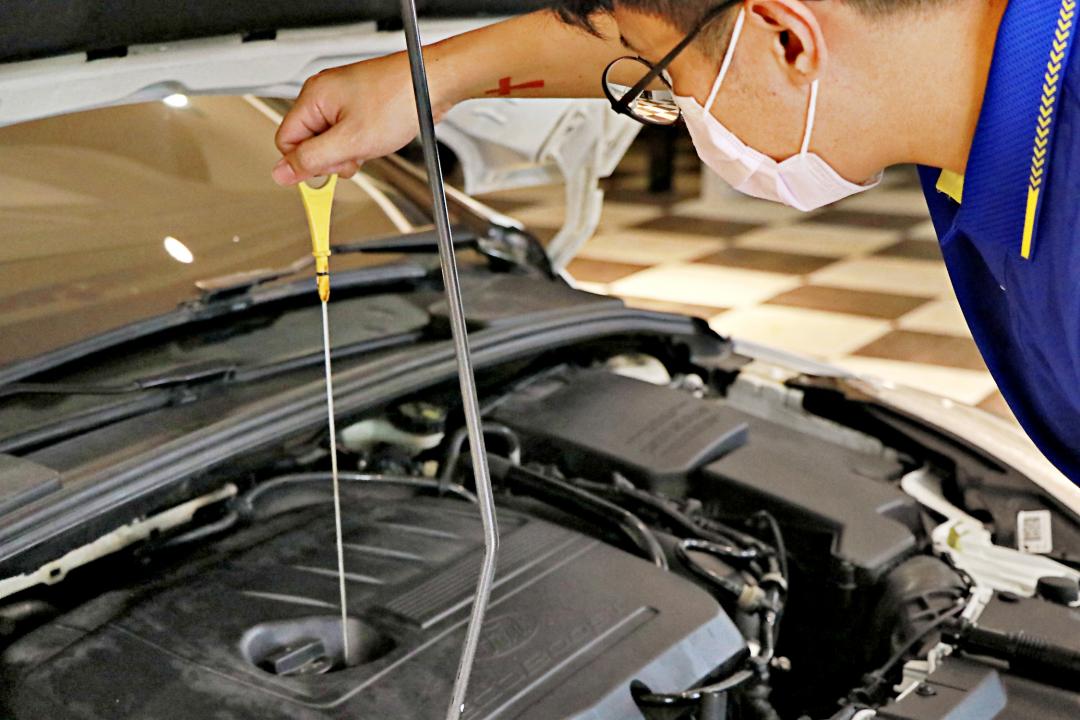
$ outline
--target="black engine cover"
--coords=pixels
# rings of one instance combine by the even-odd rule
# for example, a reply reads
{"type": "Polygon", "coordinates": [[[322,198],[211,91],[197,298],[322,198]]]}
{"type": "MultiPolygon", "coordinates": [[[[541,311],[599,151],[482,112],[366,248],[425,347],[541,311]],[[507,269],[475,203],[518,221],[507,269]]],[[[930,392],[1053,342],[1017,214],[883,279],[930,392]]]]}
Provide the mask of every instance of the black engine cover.
{"type": "MultiPolygon", "coordinates": [[[[20,639],[5,652],[0,717],[25,720],[110,719],[321,720],[327,718],[435,718],[446,712],[482,551],[481,528],[475,508],[454,500],[373,500],[353,497],[346,507],[363,508],[344,517],[353,666],[325,671],[341,653],[333,524],[328,504],[281,515],[235,535],[153,585],[109,593],[20,639]],[[280,674],[301,665],[311,674],[280,674]]],[[[635,678],[664,691],[688,688],[720,663],[746,651],[741,636],[713,599],[697,586],[598,541],[528,516],[503,510],[499,516],[502,540],[496,584],[469,692],[468,718],[637,718],[628,686],[635,678]]]]}
{"type": "Polygon", "coordinates": [[[590,370],[549,377],[529,385],[517,392],[495,410],[492,418],[513,428],[522,437],[531,460],[556,464],[565,472],[595,479],[598,468],[615,468],[639,485],[676,495],[683,491],[687,476],[711,461],[747,443],[748,426],[744,414],[716,403],[695,399],[687,393],[625,377],[606,371],[590,370]]]}
{"type": "Polygon", "coordinates": [[[780,520],[795,555],[809,556],[837,584],[870,586],[916,550],[920,525],[918,504],[893,484],[904,468],[897,460],[854,451],[798,430],[756,417],[715,400],[697,399],[686,392],[592,369],[547,377],[521,389],[495,410],[492,416],[520,434],[530,460],[557,465],[563,473],[603,481],[614,468],[642,487],[677,497],[687,495],[698,498],[725,517],[741,518],[766,509],[780,520]]]}

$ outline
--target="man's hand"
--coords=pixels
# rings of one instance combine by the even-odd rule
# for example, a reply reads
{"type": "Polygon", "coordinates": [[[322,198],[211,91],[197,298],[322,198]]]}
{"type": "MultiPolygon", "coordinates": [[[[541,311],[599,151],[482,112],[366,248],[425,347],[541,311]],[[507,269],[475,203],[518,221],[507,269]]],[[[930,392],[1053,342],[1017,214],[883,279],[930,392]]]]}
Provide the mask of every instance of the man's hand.
{"type": "Polygon", "coordinates": [[[418,126],[408,61],[402,53],[320,72],[305,83],[293,107],[285,117],[276,135],[276,144],[283,156],[272,172],[274,180],[281,185],[292,185],[312,177],[335,173],[346,177],[355,174],[362,162],[398,151],[418,134],[418,126]]]}
{"type": "MultiPolygon", "coordinates": [[[[611,60],[627,53],[618,40],[618,32],[609,17],[596,20],[607,40],[563,24],[551,11],[540,11],[496,23],[424,48],[436,123],[458,102],[475,97],[599,97],[601,72],[611,60]]],[[[419,133],[408,59],[404,53],[397,54],[325,71],[309,79],[277,132],[276,143],[284,158],[273,168],[273,179],[281,185],[292,185],[314,176],[330,174],[353,175],[363,162],[398,151],[419,133]]]]}

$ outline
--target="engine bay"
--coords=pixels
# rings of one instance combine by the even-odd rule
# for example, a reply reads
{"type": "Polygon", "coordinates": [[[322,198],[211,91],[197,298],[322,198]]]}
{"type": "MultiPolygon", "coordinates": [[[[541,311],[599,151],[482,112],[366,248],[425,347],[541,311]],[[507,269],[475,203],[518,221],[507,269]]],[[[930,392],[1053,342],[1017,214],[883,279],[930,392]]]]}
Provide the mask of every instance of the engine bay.
{"type": "MultiPolygon", "coordinates": [[[[22,666],[31,667],[9,709],[21,717],[223,717],[364,717],[435,716],[445,703],[452,667],[459,651],[481,543],[480,524],[465,504],[450,498],[411,499],[351,493],[345,533],[350,593],[350,649],[343,651],[336,610],[337,591],[332,517],[323,503],[279,515],[239,533],[151,585],[102,596],[24,639],[14,650],[22,666]],[[77,692],[80,710],[70,711],[70,698],[77,692]]],[[[666,687],[708,674],[718,651],[737,660],[746,648],[737,630],[704,590],[595,540],[526,515],[503,513],[500,572],[475,673],[478,687],[470,717],[625,717],[633,704],[620,690],[638,676],[666,687]]],[[[261,502],[255,518],[273,511],[272,502],[296,502],[311,491],[301,479],[261,502]]]]}
{"type": "MultiPolygon", "coordinates": [[[[971,575],[934,545],[936,518],[904,488],[904,479],[927,470],[929,459],[835,418],[807,412],[802,391],[740,373],[708,373],[654,343],[629,353],[626,347],[531,358],[480,377],[488,448],[499,511],[501,546],[490,612],[483,631],[466,718],[794,719],[798,718],[947,717],[923,706],[944,672],[966,673],[985,708],[985,671],[998,683],[1031,684],[1046,667],[973,662],[946,642],[950,627],[1000,602],[994,593],[980,595],[971,575]]],[[[449,385],[412,395],[340,423],[350,648],[341,643],[326,436],[294,438],[221,478],[232,490],[197,510],[189,522],[69,573],[62,583],[25,590],[0,606],[0,716],[21,718],[375,718],[439,716],[449,694],[483,546],[459,408],[449,385]]],[[[1080,702],[1069,673],[1044,685],[1049,704],[1034,702],[1043,718],[1076,717],[1080,702]]],[[[1024,599],[1059,612],[1044,634],[1075,633],[1075,617],[1059,599],[1024,599]]],[[[1022,631],[1015,613],[1001,632],[1022,631]]]]}

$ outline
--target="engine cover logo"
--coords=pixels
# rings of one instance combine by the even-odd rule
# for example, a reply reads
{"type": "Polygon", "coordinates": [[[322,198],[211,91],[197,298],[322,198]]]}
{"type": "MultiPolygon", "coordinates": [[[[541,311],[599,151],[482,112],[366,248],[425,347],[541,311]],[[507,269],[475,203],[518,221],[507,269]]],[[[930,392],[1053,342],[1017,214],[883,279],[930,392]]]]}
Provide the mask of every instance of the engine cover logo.
{"type": "Polygon", "coordinates": [[[504,613],[487,619],[484,624],[477,652],[477,658],[485,660],[494,659],[508,655],[525,645],[537,634],[538,626],[536,619],[522,613],[504,613]]]}

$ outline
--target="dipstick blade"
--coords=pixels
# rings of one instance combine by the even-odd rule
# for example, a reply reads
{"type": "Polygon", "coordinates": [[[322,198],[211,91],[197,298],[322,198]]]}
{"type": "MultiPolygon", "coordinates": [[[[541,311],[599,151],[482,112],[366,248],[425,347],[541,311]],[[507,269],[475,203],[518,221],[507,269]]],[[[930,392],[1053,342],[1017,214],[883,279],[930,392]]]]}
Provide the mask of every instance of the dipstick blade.
{"type": "Polygon", "coordinates": [[[331,347],[329,327],[328,306],[330,287],[329,260],[330,254],[330,221],[337,176],[332,175],[327,178],[316,178],[299,184],[300,191],[308,222],[316,265],[316,283],[321,306],[322,332],[324,352],[325,381],[333,492],[335,528],[342,629],[343,657],[347,664],[349,657],[349,647],[347,596],[344,562],[344,550],[336,430],[333,393],[331,347]]]}

